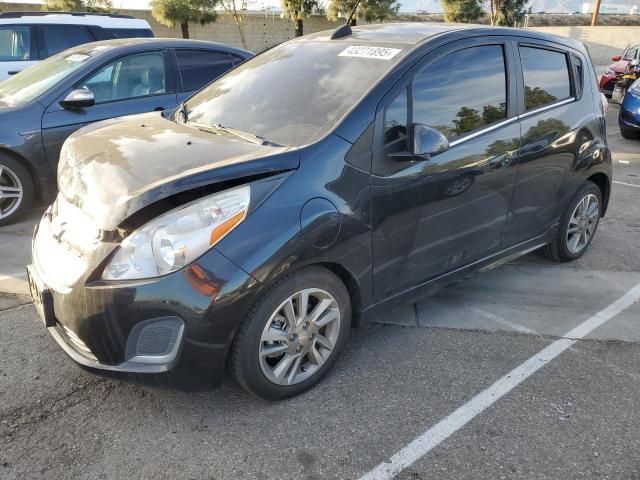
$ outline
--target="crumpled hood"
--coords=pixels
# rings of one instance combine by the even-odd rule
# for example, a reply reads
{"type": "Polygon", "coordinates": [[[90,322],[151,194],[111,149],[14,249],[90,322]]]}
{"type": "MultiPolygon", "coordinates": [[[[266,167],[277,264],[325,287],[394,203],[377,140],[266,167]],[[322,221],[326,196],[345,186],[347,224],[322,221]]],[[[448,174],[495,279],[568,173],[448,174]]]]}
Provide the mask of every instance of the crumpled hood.
{"type": "Polygon", "coordinates": [[[104,121],[81,129],[68,139],[62,149],[58,171],[58,184],[61,195],[93,219],[96,227],[102,230],[113,230],[131,214],[148,205],[171,195],[204,186],[249,176],[261,175],[295,169],[298,165],[298,156],[284,147],[261,146],[233,136],[214,134],[166,119],[158,112],[104,121]]]}

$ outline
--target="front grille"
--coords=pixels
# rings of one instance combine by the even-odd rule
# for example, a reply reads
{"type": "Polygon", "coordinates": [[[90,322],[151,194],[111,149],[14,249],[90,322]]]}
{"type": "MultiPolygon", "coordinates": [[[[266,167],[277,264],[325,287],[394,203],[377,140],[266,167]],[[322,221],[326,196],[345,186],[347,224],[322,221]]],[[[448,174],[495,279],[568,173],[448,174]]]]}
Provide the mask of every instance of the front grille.
{"type": "Polygon", "coordinates": [[[603,90],[608,93],[612,93],[614,88],[617,81],[616,79],[611,79],[613,80],[609,80],[603,87],[603,90]]]}
{"type": "Polygon", "coordinates": [[[33,255],[34,261],[45,283],[57,290],[62,291],[74,285],[87,270],[87,259],[90,253],[95,251],[99,247],[101,232],[94,225],[93,221],[79,209],[65,200],[59,195],[55,202],[45,213],[37,229],[33,244],[33,255]]]}

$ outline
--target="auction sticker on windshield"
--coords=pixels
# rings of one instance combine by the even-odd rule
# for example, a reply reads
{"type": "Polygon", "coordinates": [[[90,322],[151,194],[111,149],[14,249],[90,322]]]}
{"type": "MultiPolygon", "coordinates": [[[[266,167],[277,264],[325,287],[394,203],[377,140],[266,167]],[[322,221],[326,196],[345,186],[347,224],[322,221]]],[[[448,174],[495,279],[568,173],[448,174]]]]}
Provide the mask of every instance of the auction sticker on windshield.
{"type": "Polygon", "coordinates": [[[338,55],[341,56],[380,59],[385,60],[389,60],[396,56],[401,50],[401,49],[383,47],[359,46],[349,46],[338,55]]]}

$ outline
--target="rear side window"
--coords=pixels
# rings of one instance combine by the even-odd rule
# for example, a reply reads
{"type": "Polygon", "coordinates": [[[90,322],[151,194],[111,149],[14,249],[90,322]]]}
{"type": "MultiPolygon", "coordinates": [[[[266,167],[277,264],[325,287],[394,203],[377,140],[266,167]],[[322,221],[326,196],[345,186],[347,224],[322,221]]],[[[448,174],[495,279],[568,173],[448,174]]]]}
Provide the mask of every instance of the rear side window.
{"type": "Polygon", "coordinates": [[[198,90],[233,67],[235,64],[239,63],[238,58],[225,53],[202,50],[187,50],[179,49],[175,51],[183,86],[182,90],[188,92],[198,90]]]}
{"type": "Polygon", "coordinates": [[[564,53],[533,47],[519,47],[524,78],[525,92],[525,109],[529,111],[569,98],[571,94],[571,85],[567,57],[564,53]]]}
{"type": "Polygon", "coordinates": [[[427,125],[440,131],[451,140],[476,130],[504,120],[507,116],[507,90],[505,62],[503,48],[499,45],[486,45],[459,50],[444,56],[431,63],[415,77],[413,84],[413,116],[412,123],[427,125]],[[452,72],[465,72],[461,74],[452,74],[452,72]]]}
{"type": "Polygon", "coordinates": [[[13,26],[0,26],[0,61],[26,61],[31,60],[31,49],[30,26],[21,26],[15,25],[13,26]]]}
{"type": "Polygon", "coordinates": [[[42,41],[41,56],[47,58],[69,48],[79,45],[95,41],[94,37],[91,33],[88,27],[81,25],[40,25],[38,28],[40,29],[42,41]]]}

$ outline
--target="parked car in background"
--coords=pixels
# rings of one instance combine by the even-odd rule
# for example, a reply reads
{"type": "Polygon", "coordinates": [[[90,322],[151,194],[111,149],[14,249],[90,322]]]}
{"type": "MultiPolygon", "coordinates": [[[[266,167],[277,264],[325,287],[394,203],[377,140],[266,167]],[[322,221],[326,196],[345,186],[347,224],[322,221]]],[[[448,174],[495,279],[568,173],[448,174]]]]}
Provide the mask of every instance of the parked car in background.
{"type": "Polygon", "coordinates": [[[54,56],[0,83],[0,225],[11,222],[27,209],[35,196],[50,201],[56,193],[56,169],[61,146],[70,134],[87,124],[116,117],[171,108],[220,75],[252,56],[250,52],[220,44],[200,41],[144,38],[111,40],[79,46],[54,56]]]}
{"type": "Polygon", "coordinates": [[[0,80],[17,73],[31,65],[67,49],[78,45],[106,39],[154,36],[148,22],[125,15],[64,12],[0,12],[0,80]]]}
{"type": "Polygon", "coordinates": [[[621,134],[624,138],[631,139],[640,139],[640,80],[636,80],[627,90],[621,105],[618,120],[621,134]]]}
{"type": "Polygon", "coordinates": [[[640,43],[634,43],[627,46],[621,55],[616,55],[611,59],[615,62],[609,66],[603,75],[600,80],[600,87],[602,91],[607,97],[611,97],[618,77],[622,76],[626,70],[629,61],[640,58],[640,43]]]}
{"type": "Polygon", "coordinates": [[[91,368],[135,372],[162,372],[191,357],[218,374],[226,366],[246,390],[271,400],[291,396],[310,388],[330,370],[357,320],[418,299],[464,277],[539,248],[553,261],[571,261],[585,253],[607,208],[611,183],[611,156],[606,137],[603,101],[586,48],[577,41],[527,30],[419,23],[350,26],[310,35],[278,45],[229,72],[173,110],[94,124],[71,136],[63,146],[58,174],[59,194],[36,228],[29,276],[33,300],[51,335],[74,360],[91,368]]]}

